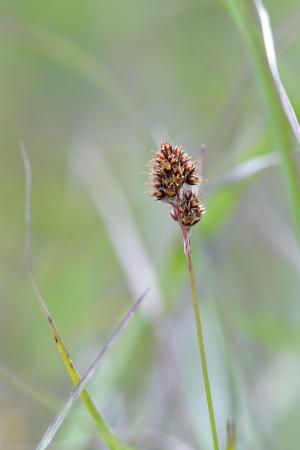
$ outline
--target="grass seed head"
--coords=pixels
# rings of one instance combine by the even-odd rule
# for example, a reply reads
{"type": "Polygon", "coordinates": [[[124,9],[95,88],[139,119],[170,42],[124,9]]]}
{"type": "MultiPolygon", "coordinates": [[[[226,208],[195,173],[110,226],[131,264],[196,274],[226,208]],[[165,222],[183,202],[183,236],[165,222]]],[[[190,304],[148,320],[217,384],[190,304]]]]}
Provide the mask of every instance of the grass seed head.
{"type": "MultiPolygon", "coordinates": [[[[178,203],[177,213],[182,224],[186,227],[190,227],[194,225],[199,222],[202,216],[205,212],[205,206],[201,203],[199,198],[191,191],[185,191],[180,199],[178,203]]],[[[174,218],[174,215],[171,216],[174,218]]]]}
{"type": "Polygon", "coordinates": [[[199,184],[201,180],[195,173],[196,165],[191,159],[181,146],[173,146],[167,142],[161,143],[161,148],[157,152],[152,162],[152,190],[151,195],[157,200],[163,200],[172,201],[177,195],[178,191],[182,188],[184,184],[193,185],[199,184]]]}

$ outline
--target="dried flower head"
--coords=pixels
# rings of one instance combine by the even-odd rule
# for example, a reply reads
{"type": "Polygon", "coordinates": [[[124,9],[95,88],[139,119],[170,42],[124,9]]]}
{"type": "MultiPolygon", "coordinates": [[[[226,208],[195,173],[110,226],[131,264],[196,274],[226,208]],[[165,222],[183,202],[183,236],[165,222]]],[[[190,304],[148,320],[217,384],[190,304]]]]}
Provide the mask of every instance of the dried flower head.
{"type": "Polygon", "coordinates": [[[173,220],[180,220],[181,224],[186,227],[190,227],[194,225],[199,222],[202,216],[205,212],[205,208],[203,204],[201,204],[200,199],[191,191],[185,191],[182,196],[179,200],[174,208],[175,210],[171,213],[173,220]]]}
{"type": "Polygon", "coordinates": [[[182,188],[184,184],[193,185],[199,184],[201,180],[195,173],[196,165],[191,159],[181,146],[177,146],[173,147],[170,143],[165,142],[161,144],[161,147],[152,162],[153,166],[152,171],[152,191],[151,195],[157,200],[170,200],[176,197],[178,191],[182,188]]]}

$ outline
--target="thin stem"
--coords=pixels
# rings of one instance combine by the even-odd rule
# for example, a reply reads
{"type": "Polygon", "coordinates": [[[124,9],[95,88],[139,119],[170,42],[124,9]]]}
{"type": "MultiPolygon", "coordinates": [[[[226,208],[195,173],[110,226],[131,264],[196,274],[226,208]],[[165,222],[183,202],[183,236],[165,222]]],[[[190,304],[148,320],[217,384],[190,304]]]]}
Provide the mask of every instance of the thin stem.
{"type": "Polygon", "coordinates": [[[214,450],[219,450],[218,440],[212,400],[210,385],[205,352],[203,333],[199,304],[195,278],[193,268],[192,258],[190,244],[190,232],[185,228],[182,225],[179,220],[180,227],[183,236],[184,242],[185,253],[187,258],[189,275],[192,293],[195,319],[197,330],[198,339],[198,343],[200,355],[202,370],[204,380],[207,403],[209,413],[214,450]]]}

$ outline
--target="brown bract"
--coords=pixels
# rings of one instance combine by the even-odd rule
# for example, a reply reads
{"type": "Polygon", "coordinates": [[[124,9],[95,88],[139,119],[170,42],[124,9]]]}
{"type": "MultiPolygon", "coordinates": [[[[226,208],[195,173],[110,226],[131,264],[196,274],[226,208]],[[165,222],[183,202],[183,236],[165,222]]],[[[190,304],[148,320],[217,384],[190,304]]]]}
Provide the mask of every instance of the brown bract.
{"type": "Polygon", "coordinates": [[[169,143],[166,142],[161,144],[161,148],[157,153],[152,163],[152,190],[151,195],[157,200],[171,200],[176,196],[178,191],[182,188],[184,184],[193,185],[200,183],[200,178],[195,173],[196,166],[195,164],[181,146],[173,146],[169,143]]]}

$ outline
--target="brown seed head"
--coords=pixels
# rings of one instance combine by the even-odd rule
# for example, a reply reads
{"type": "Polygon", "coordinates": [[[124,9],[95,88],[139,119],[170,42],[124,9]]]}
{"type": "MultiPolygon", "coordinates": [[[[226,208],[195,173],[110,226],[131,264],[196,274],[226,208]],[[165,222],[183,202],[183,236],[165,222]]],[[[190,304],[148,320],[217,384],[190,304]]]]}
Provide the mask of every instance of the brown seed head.
{"type": "Polygon", "coordinates": [[[164,199],[169,200],[174,198],[185,183],[191,185],[195,185],[200,183],[200,179],[195,173],[196,165],[187,154],[181,146],[174,146],[166,142],[161,144],[161,148],[157,153],[153,161],[152,178],[152,187],[153,189],[151,194],[155,199],[160,200],[164,199]]]}
{"type": "MultiPolygon", "coordinates": [[[[198,197],[191,191],[187,191],[183,193],[181,200],[180,198],[177,208],[177,213],[182,224],[187,227],[190,227],[194,225],[199,222],[202,216],[205,212],[205,207],[201,203],[198,197]]],[[[178,220],[177,214],[172,213],[172,217],[176,220],[178,220]]]]}

